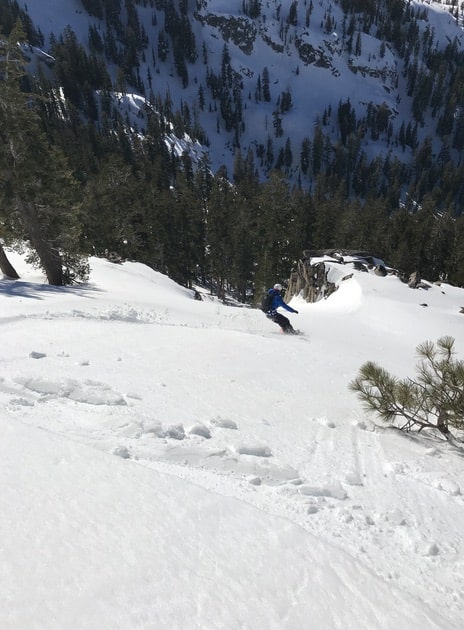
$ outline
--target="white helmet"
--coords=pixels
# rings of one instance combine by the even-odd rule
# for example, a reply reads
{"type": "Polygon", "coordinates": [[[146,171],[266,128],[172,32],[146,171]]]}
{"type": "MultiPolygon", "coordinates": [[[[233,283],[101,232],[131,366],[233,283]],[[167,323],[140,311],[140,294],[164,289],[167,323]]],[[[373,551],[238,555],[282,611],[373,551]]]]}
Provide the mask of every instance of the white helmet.
{"type": "Polygon", "coordinates": [[[276,290],[281,291],[282,289],[282,285],[280,283],[276,283],[273,288],[276,290]]]}

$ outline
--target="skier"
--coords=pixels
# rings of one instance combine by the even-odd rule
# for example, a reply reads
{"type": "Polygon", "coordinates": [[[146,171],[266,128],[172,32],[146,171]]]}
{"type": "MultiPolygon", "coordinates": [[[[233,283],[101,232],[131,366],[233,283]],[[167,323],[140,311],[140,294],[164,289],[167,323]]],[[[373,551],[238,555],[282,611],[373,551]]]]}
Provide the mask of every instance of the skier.
{"type": "Polygon", "coordinates": [[[267,302],[264,309],[266,316],[281,327],[283,333],[290,334],[297,334],[297,332],[290,323],[289,319],[276,310],[281,307],[292,313],[298,314],[298,311],[286,304],[281,296],[282,284],[276,283],[273,288],[270,288],[267,292],[263,300],[267,302]]]}

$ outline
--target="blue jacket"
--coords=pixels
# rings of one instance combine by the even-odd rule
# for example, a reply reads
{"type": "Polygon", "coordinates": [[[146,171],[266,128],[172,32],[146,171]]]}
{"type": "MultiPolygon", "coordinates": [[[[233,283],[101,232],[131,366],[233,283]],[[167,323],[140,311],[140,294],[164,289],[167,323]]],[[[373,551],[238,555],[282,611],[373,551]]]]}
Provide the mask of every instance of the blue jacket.
{"type": "Polygon", "coordinates": [[[271,308],[268,312],[269,315],[274,315],[279,307],[281,307],[288,311],[292,313],[296,313],[297,311],[285,303],[281,296],[280,292],[272,288],[268,290],[268,294],[273,294],[273,298],[271,308]]]}

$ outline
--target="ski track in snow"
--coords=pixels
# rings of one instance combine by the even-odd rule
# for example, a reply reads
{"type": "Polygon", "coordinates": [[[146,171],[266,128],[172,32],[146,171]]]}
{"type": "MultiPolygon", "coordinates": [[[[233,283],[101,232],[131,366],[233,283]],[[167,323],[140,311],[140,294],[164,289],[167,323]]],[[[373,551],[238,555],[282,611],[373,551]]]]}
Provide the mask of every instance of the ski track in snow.
{"type": "MultiPolygon", "coordinates": [[[[54,347],[50,349],[31,348],[27,356],[18,352],[18,373],[0,378],[0,401],[8,413],[34,425],[34,407],[46,404],[50,409],[50,423],[44,429],[57,432],[135,463],[175,475],[212,491],[245,501],[271,514],[283,516],[326,541],[347,551],[380,576],[407,592],[412,584],[431,608],[445,608],[453,619],[464,607],[464,577],[460,525],[457,521],[456,531],[443,533],[436,527],[440,515],[427,513],[427,494],[440,492],[442,507],[449,511],[462,506],[464,487],[440,466],[441,444],[431,443],[429,450],[417,442],[415,459],[406,464],[395,461],[395,448],[400,448],[405,437],[365,422],[354,422],[350,431],[338,432],[336,421],[321,417],[311,417],[313,439],[295,448],[296,467],[281,461],[274,447],[242,429],[239,422],[229,417],[209,416],[198,422],[165,422],[160,409],[149,413],[143,406],[143,395],[135,391],[122,391],[117,386],[96,380],[85,373],[95,359],[91,356],[73,356],[54,347]],[[402,508],[391,509],[378,492],[380,481],[401,495],[402,508]],[[381,549],[389,549],[391,570],[386,575],[380,571],[376,561],[381,549]],[[46,361],[61,362],[63,376],[59,379],[47,377],[46,361]],[[75,405],[87,407],[87,422],[74,422],[72,412],[75,405]],[[408,500],[425,507],[420,519],[410,517],[408,500]],[[440,577],[445,570],[449,575],[444,584],[455,584],[454,591],[442,587],[440,577]],[[417,584],[418,571],[437,578],[417,584]],[[407,557],[414,558],[409,572],[407,557]]],[[[101,312],[72,310],[68,314],[48,312],[29,316],[42,321],[80,318],[83,322],[119,321],[123,325],[187,326],[186,322],[169,320],[168,314],[118,306],[101,312]]],[[[233,325],[241,320],[239,314],[222,323],[238,333],[257,334],[233,325]]],[[[15,318],[2,318],[0,323],[12,323],[15,318]]],[[[114,355],[115,365],[122,359],[114,355]]]]}

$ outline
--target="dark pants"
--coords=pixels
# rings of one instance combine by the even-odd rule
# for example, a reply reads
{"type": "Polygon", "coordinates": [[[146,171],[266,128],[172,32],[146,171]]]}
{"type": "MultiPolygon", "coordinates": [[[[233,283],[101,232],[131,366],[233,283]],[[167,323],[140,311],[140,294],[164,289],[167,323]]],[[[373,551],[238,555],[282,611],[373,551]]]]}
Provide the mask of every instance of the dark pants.
{"type": "Polygon", "coordinates": [[[290,332],[294,330],[287,317],[278,312],[275,312],[277,313],[268,316],[271,320],[280,326],[285,333],[290,332]]]}

